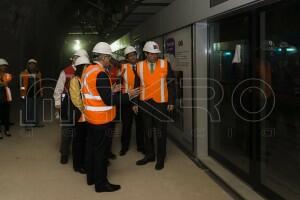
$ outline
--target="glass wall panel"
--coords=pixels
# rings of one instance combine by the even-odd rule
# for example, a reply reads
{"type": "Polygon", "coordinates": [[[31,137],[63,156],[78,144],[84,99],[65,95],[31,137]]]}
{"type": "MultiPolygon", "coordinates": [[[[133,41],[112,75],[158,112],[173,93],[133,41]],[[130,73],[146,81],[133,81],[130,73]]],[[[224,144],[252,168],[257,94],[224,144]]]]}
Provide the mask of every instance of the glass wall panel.
{"type": "Polygon", "coordinates": [[[264,84],[264,88],[269,109],[275,103],[274,109],[270,116],[261,122],[261,183],[284,198],[289,199],[300,199],[300,98],[300,9],[300,1],[290,0],[267,8],[262,10],[259,15],[261,47],[260,50],[260,61],[257,72],[259,77],[272,87],[273,91],[269,91],[264,84]],[[275,102],[269,99],[275,96],[275,102]]]}
{"type": "Polygon", "coordinates": [[[250,132],[249,123],[238,116],[236,112],[242,109],[240,101],[245,105],[250,105],[250,101],[249,94],[245,94],[240,99],[240,95],[245,86],[239,84],[249,76],[249,45],[250,31],[249,29],[250,21],[248,16],[242,15],[218,21],[211,24],[209,29],[210,33],[210,42],[209,77],[210,79],[209,84],[213,89],[208,91],[210,100],[209,102],[210,118],[209,128],[210,132],[209,139],[209,150],[226,161],[238,168],[245,173],[249,174],[249,167],[250,163],[249,158],[249,142],[250,132]]]}

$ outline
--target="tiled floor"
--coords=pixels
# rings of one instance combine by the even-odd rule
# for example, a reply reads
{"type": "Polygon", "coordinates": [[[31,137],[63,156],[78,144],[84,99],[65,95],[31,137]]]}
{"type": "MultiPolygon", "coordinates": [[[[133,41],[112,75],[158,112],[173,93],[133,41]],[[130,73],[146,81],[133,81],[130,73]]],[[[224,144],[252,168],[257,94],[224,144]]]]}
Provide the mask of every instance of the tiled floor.
{"type": "MultiPolygon", "coordinates": [[[[120,191],[113,193],[95,193],[93,186],[88,186],[85,181],[85,176],[78,173],[73,172],[71,162],[67,165],[63,165],[59,164],[59,126],[54,123],[48,124],[43,128],[34,129],[33,132],[25,133],[24,129],[17,126],[13,127],[11,133],[14,135],[10,138],[4,138],[0,143],[0,199],[7,200],[79,200],[87,199],[90,200],[97,199],[114,200],[112,199],[133,200],[163,200],[167,199],[178,200],[223,200],[232,199],[228,194],[191,161],[176,147],[170,141],[168,144],[168,157],[165,165],[165,169],[161,171],[154,170],[155,162],[144,166],[136,166],[134,162],[142,156],[133,149],[124,157],[119,157],[115,160],[111,162],[112,164],[109,168],[109,179],[112,183],[121,184],[122,188],[120,191]]],[[[114,142],[114,152],[117,154],[119,150],[117,137],[114,142]]]]}

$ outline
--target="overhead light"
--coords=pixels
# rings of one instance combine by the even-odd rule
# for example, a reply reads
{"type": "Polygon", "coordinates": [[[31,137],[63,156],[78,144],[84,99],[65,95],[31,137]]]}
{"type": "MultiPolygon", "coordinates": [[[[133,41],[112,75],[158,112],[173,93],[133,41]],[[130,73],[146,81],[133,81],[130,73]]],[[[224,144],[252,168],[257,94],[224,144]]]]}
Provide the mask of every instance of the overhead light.
{"type": "Polygon", "coordinates": [[[224,52],[224,56],[231,56],[232,55],[231,52],[224,52]]]}
{"type": "Polygon", "coordinates": [[[80,40],[75,40],[75,43],[73,47],[74,50],[77,51],[81,49],[81,44],[80,40]]]}
{"type": "Polygon", "coordinates": [[[296,52],[298,50],[296,48],[292,47],[291,48],[287,48],[286,51],[289,52],[296,52]]]}

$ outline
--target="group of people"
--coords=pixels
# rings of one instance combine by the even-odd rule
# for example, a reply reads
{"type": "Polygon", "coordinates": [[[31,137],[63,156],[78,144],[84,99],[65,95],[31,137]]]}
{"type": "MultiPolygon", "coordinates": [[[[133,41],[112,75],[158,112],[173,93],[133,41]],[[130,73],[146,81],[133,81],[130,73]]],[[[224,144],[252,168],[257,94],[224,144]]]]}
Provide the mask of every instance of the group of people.
{"type": "MultiPolygon", "coordinates": [[[[121,61],[114,60],[111,46],[104,42],[100,42],[95,45],[90,55],[83,49],[76,51],[72,57],[70,65],[63,69],[60,74],[54,92],[55,105],[61,124],[60,162],[64,164],[68,163],[70,154],[72,151],[73,165],[73,170],[86,175],[88,185],[94,185],[96,192],[111,192],[119,190],[122,186],[109,183],[107,176],[107,168],[110,163],[108,159],[117,157],[112,153],[113,132],[117,121],[122,123],[120,156],[126,155],[130,147],[133,119],[135,119],[136,131],[136,141],[137,151],[143,153],[143,158],[137,161],[135,165],[142,165],[156,161],[155,169],[160,170],[164,168],[166,153],[167,134],[166,125],[170,121],[169,114],[174,109],[175,97],[175,89],[173,73],[170,64],[164,59],[159,59],[160,50],[158,44],[152,41],[147,41],[143,49],[145,56],[145,60],[138,60],[136,49],[132,46],[126,47],[124,51],[125,60],[121,61]],[[155,142],[157,147],[155,152],[155,142]]],[[[26,109],[31,109],[38,96],[42,96],[41,75],[38,69],[36,60],[30,58],[27,68],[21,73],[20,84],[21,99],[25,100],[26,109]]],[[[2,111],[10,108],[6,105],[12,100],[8,84],[12,77],[6,71],[8,64],[5,60],[0,60],[0,93],[5,95],[0,100],[1,120],[5,125],[5,135],[9,136],[8,118],[2,111]]],[[[25,126],[41,126],[36,115],[39,109],[34,108],[35,112],[24,110],[25,126]]]]}
{"type": "Polygon", "coordinates": [[[116,62],[109,44],[102,42],[96,44],[92,51],[91,58],[85,50],[78,50],[73,56],[71,65],[61,71],[54,93],[55,104],[56,108],[61,114],[62,133],[60,150],[61,156],[60,162],[64,164],[68,163],[71,143],[72,145],[73,170],[86,175],[88,185],[95,185],[95,192],[111,192],[119,190],[122,186],[109,183],[107,176],[108,159],[116,156],[111,152],[113,132],[117,119],[122,122],[121,145],[119,156],[125,156],[130,147],[133,119],[135,119],[136,129],[136,141],[137,151],[143,153],[144,157],[136,162],[137,165],[143,165],[156,160],[155,170],[163,169],[166,156],[166,149],[167,135],[166,126],[169,119],[169,113],[174,109],[175,95],[175,88],[173,74],[170,64],[165,59],[159,59],[160,50],[158,44],[152,41],[147,41],[144,46],[145,60],[138,61],[136,48],[129,46],[124,50],[125,61],[116,62]],[[155,156],[154,139],[157,144],[157,154],[155,156]]]}
{"type": "MultiPolygon", "coordinates": [[[[37,102],[43,94],[42,87],[42,78],[41,73],[37,66],[37,60],[33,59],[29,59],[25,68],[20,74],[19,82],[20,86],[20,97],[22,101],[22,117],[21,124],[27,128],[32,127],[40,127],[44,126],[39,123],[38,110],[37,102]]],[[[8,72],[9,70],[9,64],[6,59],[0,58],[0,120],[1,124],[0,129],[0,139],[4,138],[3,136],[2,127],[3,126],[5,136],[9,137],[11,136],[10,129],[11,124],[10,119],[10,108],[12,100],[13,100],[10,85],[13,78],[12,74],[8,72]]]]}

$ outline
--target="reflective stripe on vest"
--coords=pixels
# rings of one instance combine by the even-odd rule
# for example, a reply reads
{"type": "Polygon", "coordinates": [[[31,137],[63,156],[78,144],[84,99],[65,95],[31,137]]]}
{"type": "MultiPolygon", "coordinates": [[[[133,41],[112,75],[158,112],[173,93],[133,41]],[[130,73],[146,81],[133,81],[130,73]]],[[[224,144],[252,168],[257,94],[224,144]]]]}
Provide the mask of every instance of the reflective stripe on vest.
{"type": "Polygon", "coordinates": [[[101,100],[103,99],[99,96],[94,96],[90,94],[83,94],[84,98],[87,99],[97,100],[101,100]]]}
{"type": "MultiPolygon", "coordinates": [[[[20,95],[22,98],[26,98],[24,97],[28,95],[27,94],[29,87],[29,78],[33,78],[36,79],[36,74],[31,74],[26,70],[22,72],[20,76],[21,81],[20,82],[21,86],[20,84],[20,95]]],[[[40,83],[40,88],[41,86],[41,81],[40,83]]],[[[32,85],[31,87],[33,87],[32,85]]]]}
{"type": "Polygon", "coordinates": [[[143,61],[139,63],[138,64],[139,72],[140,82],[141,88],[140,95],[140,99],[143,100],[145,99],[145,89],[144,74],[144,68],[143,70],[144,66],[144,61],[143,61]]]}
{"type": "Polygon", "coordinates": [[[156,64],[156,67],[152,75],[148,67],[148,62],[146,61],[142,61],[138,63],[138,73],[140,80],[140,100],[144,101],[149,99],[153,99],[155,102],[159,103],[163,103],[168,101],[168,92],[166,79],[167,75],[167,63],[165,60],[159,59],[156,64]]]}
{"type": "Polygon", "coordinates": [[[127,68],[128,68],[127,64],[124,64],[124,69],[123,67],[124,73],[123,75],[125,87],[125,92],[129,91],[128,90],[128,72],[127,68]]]}
{"type": "Polygon", "coordinates": [[[123,85],[124,89],[123,92],[128,92],[129,89],[133,89],[134,87],[135,75],[131,64],[123,64],[122,67],[122,74],[121,72],[123,79],[123,85]]]}
{"type": "Polygon", "coordinates": [[[12,97],[10,88],[9,87],[5,87],[6,94],[6,98],[8,99],[5,99],[9,102],[13,101],[12,100],[12,97]]]}
{"type": "Polygon", "coordinates": [[[106,111],[114,109],[113,108],[113,106],[104,106],[100,107],[94,106],[85,106],[85,109],[91,111],[106,111]]]}

